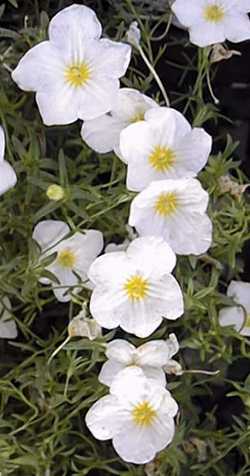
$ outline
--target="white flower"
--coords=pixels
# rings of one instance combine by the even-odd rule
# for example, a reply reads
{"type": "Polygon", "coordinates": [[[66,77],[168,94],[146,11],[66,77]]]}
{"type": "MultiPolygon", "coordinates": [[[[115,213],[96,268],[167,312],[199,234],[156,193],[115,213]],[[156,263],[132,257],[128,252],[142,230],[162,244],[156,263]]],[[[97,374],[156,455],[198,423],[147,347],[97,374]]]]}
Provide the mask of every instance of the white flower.
{"type": "Polygon", "coordinates": [[[250,283],[238,281],[231,281],[228,287],[227,292],[227,296],[232,297],[237,305],[224,308],[220,311],[219,316],[219,321],[221,326],[232,326],[242,335],[246,336],[250,336],[250,283]]]}
{"type": "Polygon", "coordinates": [[[138,464],[144,464],[152,460],[156,454],[170,444],[174,436],[175,430],[174,418],[178,411],[178,407],[176,402],[165,388],[154,381],[146,378],[141,369],[135,368],[131,368],[123,371],[116,377],[111,386],[109,395],[105,396],[99,400],[91,407],[86,416],[86,424],[96,439],[103,440],[112,439],[113,446],[120,457],[125,461],[138,464]]]}
{"type": "Polygon", "coordinates": [[[0,338],[10,339],[14,339],[16,338],[18,333],[16,324],[11,313],[11,304],[7,296],[3,298],[1,298],[0,303],[0,338]]]}
{"type": "Polygon", "coordinates": [[[131,125],[121,132],[120,141],[120,148],[123,159],[128,164],[127,181],[127,189],[134,191],[141,191],[153,181],[176,178],[194,177],[205,166],[211,150],[212,141],[210,136],[201,128],[194,128],[193,130],[188,122],[180,112],[170,108],[158,108],[150,109],[145,115],[145,121],[131,125]]]}
{"type": "Polygon", "coordinates": [[[89,278],[95,285],[90,302],[90,310],[93,316],[101,326],[110,329],[119,326],[126,331],[141,337],[147,337],[161,324],[163,317],[174,320],[183,315],[183,299],[181,290],[175,278],[170,274],[176,263],[175,255],[166,242],[160,238],[153,237],[135,239],[129,246],[126,252],[120,252],[108,253],[96,259],[91,266],[88,274],[89,278]]]}
{"type": "Polygon", "coordinates": [[[130,61],[131,47],[125,44],[111,41],[107,39],[100,39],[102,28],[93,10],[85,6],[74,4],[62,10],[51,20],[49,28],[49,41],[44,41],[34,47],[25,54],[12,74],[14,80],[24,91],[35,91],[37,103],[44,122],[47,125],[72,123],[78,119],[93,119],[111,110],[115,102],[119,87],[119,78],[124,75],[130,61]]]}
{"type": "Polygon", "coordinates": [[[84,234],[77,232],[68,238],[65,237],[70,234],[70,229],[67,224],[61,221],[51,220],[45,220],[37,224],[33,233],[33,238],[40,246],[42,253],[41,258],[46,258],[56,252],[57,254],[55,260],[45,269],[54,274],[59,282],[58,286],[46,278],[41,278],[41,282],[45,284],[52,284],[54,293],[58,300],[62,302],[70,301],[71,297],[69,293],[71,287],[76,287],[73,292],[78,292],[81,290],[77,286],[79,283],[78,275],[81,281],[86,282],[88,270],[91,264],[102,250],[103,246],[103,237],[101,232],[94,230],[86,230],[84,234]]]}
{"type": "Polygon", "coordinates": [[[0,195],[4,194],[4,193],[16,185],[17,179],[15,172],[13,168],[8,162],[4,160],[5,146],[5,137],[3,128],[0,125],[0,195]]]}
{"type": "Polygon", "coordinates": [[[118,339],[114,340],[107,344],[106,355],[108,357],[108,361],[104,363],[98,378],[100,382],[108,386],[110,386],[118,373],[128,367],[134,366],[142,369],[146,377],[158,381],[158,383],[164,386],[166,383],[165,373],[162,367],[172,368],[175,362],[171,358],[179,351],[179,345],[175,334],[170,334],[169,339],[165,341],[163,340],[156,340],[148,342],[137,348],[133,345],[125,340],[118,339]]]}
{"type": "Polygon", "coordinates": [[[189,1],[185,0],[176,0],[172,6],[172,9],[180,23],[189,29],[190,37],[191,42],[201,47],[223,42],[227,39],[232,42],[239,42],[250,39],[250,22],[247,14],[250,10],[250,5],[249,0],[193,0],[189,1]]]}
{"type": "Polygon", "coordinates": [[[145,95],[134,89],[122,88],[119,92],[116,103],[110,113],[101,116],[93,120],[84,122],[81,133],[83,140],[93,149],[99,153],[106,153],[114,150],[117,155],[122,159],[119,144],[121,131],[129,125],[144,120],[144,117],[147,110],[157,107],[157,103],[145,95]]]}
{"type": "Polygon", "coordinates": [[[120,251],[126,251],[129,245],[130,245],[130,241],[129,239],[125,239],[122,243],[118,244],[114,243],[109,243],[105,248],[105,253],[115,252],[120,251]]]}
{"type": "Polygon", "coordinates": [[[202,187],[198,180],[192,179],[168,180],[153,182],[143,191],[135,197],[131,204],[129,224],[135,227],[140,236],[153,235],[163,237],[177,254],[181,254],[186,255],[191,254],[198,255],[207,251],[211,244],[212,240],[212,223],[206,213],[209,198],[207,193],[202,187]]]}

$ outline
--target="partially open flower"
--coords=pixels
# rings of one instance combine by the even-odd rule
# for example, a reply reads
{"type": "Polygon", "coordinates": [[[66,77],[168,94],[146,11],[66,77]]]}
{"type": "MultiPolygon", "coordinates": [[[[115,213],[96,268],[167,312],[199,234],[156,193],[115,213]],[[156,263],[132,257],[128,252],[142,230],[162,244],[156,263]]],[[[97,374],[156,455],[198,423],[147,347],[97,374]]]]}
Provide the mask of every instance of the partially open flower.
{"type": "Polygon", "coordinates": [[[5,137],[3,128],[0,125],[0,195],[4,194],[7,191],[15,186],[17,179],[15,172],[13,168],[8,162],[4,160],[5,144],[5,137]]]}
{"type": "Polygon", "coordinates": [[[127,42],[131,44],[132,46],[137,47],[140,45],[141,35],[140,28],[139,30],[138,23],[135,21],[133,21],[130,25],[126,35],[127,42]]]}
{"type": "Polygon", "coordinates": [[[209,198],[207,193],[202,187],[199,180],[190,178],[192,179],[168,180],[153,182],[143,191],[135,197],[131,204],[129,224],[135,227],[140,236],[154,235],[159,236],[165,239],[176,253],[186,255],[191,254],[198,255],[207,251],[212,242],[212,223],[206,213],[209,198]]]}
{"type": "Polygon", "coordinates": [[[128,164],[127,181],[127,189],[134,191],[141,191],[153,181],[160,180],[180,178],[195,177],[198,173],[205,165],[207,161],[211,150],[212,140],[210,136],[201,128],[196,128],[192,129],[190,125],[183,115],[174,109],[161,107],[148,110],[145,115],[145,121],[132,124],[121,132],[120,141],[120,149],[123,160],[128,164]]]}
{"type": "Polygon", "coordinates": [[[232,297],[237,305],[232,306],[221,309],[219,316],[219,321],[221,326],[233,326],[241,335],[250,336],[250,283],[239,281],[231,281],[228,287],[227,292],[227,296],[232,297]]]}
{"type": "Polygon", "coordinates": [[[51,220],[46,220],[37,224],[33,233],[33,238],[39,245],[42,251],[41,258],[45,258],[56,252],[57,254],[55,260],[45,268],[55,275],[59,283],[58,286],[48,278],[41,278],[41,282],[45,284],[51,284],[55,295],[59,301],[65,302],[71,300],[70,290],[76,293],[82,289],[77,286],[81,280],[88,288],[88,282],[87,273],[91,264],[102,250],[103,246],[103,238],[102,233],[96,230],[87,230],[83,233],[76,232],[71,236],[67,238],[70,233],[70,229],[67,224],[61,221],[51,220]]]}
{"type": "Polygon", "coordinates": [[[156,340],[148,342],[137,348],[133,345],[125,340],[118,339],[114,340],[107,344],[106,353],[108,360],[103,366],[99,375],[100,382],[108,386],[110,386],[118,373],[128,367],[138,367],[142,369],[146,377],[155,380],[164,386],[166,382],[164,367],[167,369],[173,367],[175,361],[172,360],[172,356],[178,352],[179,346],[176,336],[174,334],[170,334],[169,339],[165,341],[163,340],[156,340]]]}
{"type": "Polygon", "coordinates": [[[129,246],[126,252],[118,252],[108,253],[96,259],[89,269],[88,277],[95,286],[90,301],[90,312],[101,326],[110,329],[120,326],[126,331],[141,337],[148,337],[161,323],[163,318],[174,320],[183,315],[183,299],[181,290],[176,280],[171,274],[176,262],[175,254],[164,240],[158,237],[147,237],[134,240],[129,246]]]}
{"type": "Polygon", "coordinates": [[[78,119],[93,119],[111,110],[114,106],[119,88],[119,78],[125,74],[130,60],[131,48],[128,44],[111,41],[107,39],[101,39],[102,27],[93,10],[83,5],[74,4],[62,10],[51,20],[49,28],[49,41],[43,41],[29,50],[20,61],[17,67],[12,73],[12,77],[22,90],[36,92],[36,99],[43,121],[47,125],[72,123],[78,119]]]}
{"type": "Polygon", "coordinates": [[[235,1],[229,0],[194,0],[190,1],[184,0],[175,0],[172,6],[173,11],[180,23],[189,29],[190,37],[191,42],[201,47],[205,47],[217,43],[221,43],[228,40],[235,43],[250,39],[250,22],[247,14],[250,10],[250,5],[248,0],[239,0],[235,1]]]}
{"type": "Polygon", "coordinates": [[[113,150],[123,161],[119,144],[121,131],[131,124],[139,122],[144,120],[145,114],[149,109],[158,107],[157,103],[147,96],[134,89],[126,88],[121,88],[117,97],[117,102],[109,113],[92,120],[84,122],[82,128],[81,135],[84,141],[93,149],[99,153],[106,153],[113,150]]]}
{"type": "Polygon", "coordinates": [[[16,324],[11,313],[11,304],[7,296],[3,297],[5,298],[1,298],[0,303],[0,338],[7,339],[14,339],[16,338],[18,333],[16,324]]]}
{"type": "Polygon", "coordinates": [[[113,445],[118,454],[124,461],[139,464],[144,464],[152,460],[156,454],[170,444],[174,436],[175,430],[174,418],[178,410],[177,404],[170,394],[162,385],[150,379],[147,379],[141,369],[135,368],[130,368],[122,371],[114,380],[111,386],[109,395],[105,396],[99,400],[91,407],[86,416],[86,424],[94,436],[100,440],[105,440],[112,439],[113,445]]]}

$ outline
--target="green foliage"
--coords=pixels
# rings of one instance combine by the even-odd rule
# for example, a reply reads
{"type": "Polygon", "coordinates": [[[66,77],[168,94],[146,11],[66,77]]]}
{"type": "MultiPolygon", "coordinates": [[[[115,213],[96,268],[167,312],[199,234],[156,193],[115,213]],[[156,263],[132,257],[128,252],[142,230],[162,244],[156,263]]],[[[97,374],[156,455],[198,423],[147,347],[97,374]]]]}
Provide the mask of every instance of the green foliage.
{"type": "MultiPolygon", "coordinates": [[[[247,195],[234,196],[221,191],[220,178],[229,174],[240,185],[247,181],[234,158],[237,145],[224,136],[224,149],[210,157],[209,164],[199,177],[210,195],[209,213],[214,225],[214,243],[208,254],[198,257],[179,257],[176,274],[185,295],[185,314],[182,319],[162,325],[153,337],[166,337],[171,331],[176,333],[181,343],[179,360],[187,371],[182,377],[170,378],[169,386],[180,406],[175,441],[150,464],[143,467],[123,463],[114,452],[110,443],[95,441],[85,427],[84,416],[90,405],[106,392],[98,381],[97,374],[104,359],[103,344],[114,336],[114,332],[92,343],[83,339],[73,339],[48,363],[49,358],[67,336],[67,324],[90,296],[86,289],[68,305],[57,303],[51,290],[39,283],[39,278],[46,276],[45,263],[40,263],[38,249],[31,237],[34,225],[44,218],[62,219],[74,229],[96,228],[103,231],[106,242],[122,242],[127,236],[126,226],[132,194],[125,189],[125,165],[111,153],[100,157],[82,143],[79,134],[80,125],[46,128],[42,123],[32,95],[23,93],[11,80],[10,72],[24,52],[46,37],[48,18],[55,12],[54,8],[66,6],[67,2],[27,2],[27,8],[14,0],[0,10],[5,27],[0,29],[0,121],[8,135],[6,158],[14,165],[18,178],[16,187],[1,197],[0,208],[1,251],[0,274],[0,298],[8,294],[13,306],[13,315],[19,327],[19,336],[16,342],[8,343],[1,340],[0,407],[0,474],[22,476],[104,476],[108,475],[131,476],[199,476],[250,475],[250,416],[249,377],[240,381],[235,374],[229,377],[232,366],[238,369],[250,355],[249,342],[231,328],[221,328],[218,323],[218,311],[232,302],[224,294],[230,279],[239,279],[243,270],[242,251],[244,245],[250,238],[250,207],[247,195]],[[51,184],[59,184],[65,192],[61,201],[50,201],[45,192],[51,184]],[[237,415],[219,418],[231,399],[238,400],[237,415]],[[187,372],[194,369],[211,371],[211,375],[187,372]]],[[[171,32],[167,34],[170,13],[160,2],[152,13],[151,2],[124,0],[110,3],[110,9],[103,10],[100,2],[84,2],[90,6],[95,6],[108,34],[122,39],[130,21],[137,20],[141,29],[143,50],[158,72],[168,60],[168,50],[185,40],[176,40],[171,32]],[[161,47],[155,42],[159,36],[161,47]]],[[[181,65],[183,76],[170,96],[174,105],[182,108],[196,126],[216,125],[221,116],[219,109],[207,94],[207,78],[211,68],[207,49],[197,58],[195,49],[185,54],[185,65],[181,65]],[[197,77],[191,92],[184,89],[185,74],[190,69],[197,77]]],[[[129,72],[122,84],[147,92],[161,101],[154,78],[145,69],[135,51],[129,72]]]]}

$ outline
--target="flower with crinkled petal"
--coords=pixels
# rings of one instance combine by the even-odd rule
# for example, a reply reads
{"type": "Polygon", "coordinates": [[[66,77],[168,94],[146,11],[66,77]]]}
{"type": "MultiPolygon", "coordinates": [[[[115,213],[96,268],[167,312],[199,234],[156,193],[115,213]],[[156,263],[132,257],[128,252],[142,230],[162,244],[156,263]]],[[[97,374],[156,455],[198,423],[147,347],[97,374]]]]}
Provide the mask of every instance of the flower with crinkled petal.
{"type": "Polygon", "coordinates": [[[121,88],[118,94],[117,101],[113,109],[107,114],[105,114],[93,120],[84,122],[82,128],[81,135],[84,141],[94,150],[99,153],[106,153],[113,150],[117,156],[124,160],[121,154],[119,144],[121,131],[131,124],[143,121],[146,111],[152,108],[156,108],[157,104],[155,101],[145,95],[134,89],[126,88],[121,88]]]}
{"type": "Polygon", "coordinates": [[[84,282],[85,286],[89,287],[87,275],[90,266],[101,251],[103,247],[103,238],[102,233],[96,230],[86,230],[85,233],[75,232],[72,236],[67,237],[70,233],[70,229],[67,224],[61,221],[51,220],[46,220],[37,224],[33,233],[33,238],[39,245],[41,249],[41,259],[46,258],[54,253],[57,253],[55,260],[45,268],[45,269],[53,274],[59,282],[58,286],[48,278],[41,278],[40,281],[44,284],[51,284],[55,295],[60,302],[68,302],[71,298],[69,291],[73,288],[76,293],[82,289],[78,287],[80,281],[84,282]]]}
{"type": "Polygon", "coordinates": [[[175,334],[170,334],[169,339],[165,340],[158,340],[150,341],[137,348],[128,341],[120,339],[113,340],[107,344],[106,353],[108,360],[103,365],[98,378],[100,382],[108,386],[110,386],[118,373],[128,367],[138,367],[142,369],[146,377],[154,380],[164,386],[166,383],[166,376],[163,367],[173,367],[173,363],[172,356],[176,354],[180,348],[175,334]]]}
{"type": "Polygon", "coordinates": [[[114,106],[119,89],[119,78],[125,74],[130,60],[131,47],[124,43],[115,42],[108,39],[101,39],[102,27],[93,10],[83,5],[74,4],[59,12],[51,21],[49,27],[49,41],[43,41],[32,48],[25,54],[12,74],[12,78],[23,90],[36,92],[36,99],[43,121],[47,125],[69,124],[79,119],[88,120],[93,119],[111,110],[114,106]]]}
{"type": "Polygon", "coordinates": [[[141,337],[148,337],[161,323],[163,318],[174,320],[183,315],[183,299],[181,290],[176,280],[171,274],[176,262],[175,255],[169,246],[163,239],[156,237],[137,238],[130,244],[126,252],[118,252],[108,253],[96,259],[89,269],[88,277],[95,286],[90,301],[90,310],[92,315],[101,326],[110,329],[120,326],[123,330],[141,337]]]}
{"type": "Polygon", "coordinates": [[[189,178],[191,179],[168,180],[153,182],[133,199],[130,210],[129,225],[135,227],[140,236],[154,235],[164,238],[169,244],[176,254],[187,255],[191,254],[198,255],[207,251],[212,242],[212,223],[206,212],[209,198],[207,193],[202,187],[200,183],[197,179],[189,178]]]}
{"type": "Polygon", "coordinates": [[[250,283],[246,282],[238,281],[231,281],[228,287],[227,292],[227,296],[233,298],[236,304],[235,306],[231,306],[221,309],[219,313],[219,321],[221,326],[233,326],[241,335],[246,336],[250,336],[250,283]]]}
{"type": "Polygon", "coordinates": [[[190,36],[190,41],[194,44],[203,47],[218,43],[222,43],[226,40],[237,43],[245,40],[250,39],[250,22],[247,13],[250,12],[250,5],[249,0],[194,0],[190,1],[184,0],[175,0],[172,6],[172,10],[181,24],[188,28],[190,36]]]}
{"type": "Polygon", "coordinates": [[[0,125],[0,195],[4,194],[5,192],[14,187],[17,181],[16,173],[15,172],[12,166],[5,160],[4,161],[5,143],[5,137],[3,128],[0,125]]]}
{"type": "Polygon", "coordinates": [[[14,339],[17,337],[18,333],[16,324],[11,312],[11,304],[8,297],[6,296],[2,298],[0,298],[0,338],[7,339],[14,339]]]}
{"type": "Polygon", "coordinates": [[[120,148],[121,154],[124,160],[128,165],[127,178],[127,189],[134,191],[141,191],[153,181],[160,180],[192,177],[196,176],[200,170],[204,167],[207,161],[211,150],[212,140],[210,136],[201,128],[196,128],[192,129],[190,125],[183,115],[174,109],[162,107],[151,109],[145,114],[145,121],[136,123],[129,126],[121,132],[120,139],[120,148]]]}
{"type": "Polygon", "coordinates": [[[152,460],[156,454],[170,444],[174,436],[175,430],[174,418],[178,411],[178,405],[169,392],[164,387],[154,380],[147,379],[141,369],[133,367],[126,369],[119,373],[112,383],[109,394],[101,398],[91,407],[86,416],[86,422],[87,426],[96,439],[103,440],[112,439],[113,446],[117,453],[124,461],[139,464],[144,464],[152,460]]]}

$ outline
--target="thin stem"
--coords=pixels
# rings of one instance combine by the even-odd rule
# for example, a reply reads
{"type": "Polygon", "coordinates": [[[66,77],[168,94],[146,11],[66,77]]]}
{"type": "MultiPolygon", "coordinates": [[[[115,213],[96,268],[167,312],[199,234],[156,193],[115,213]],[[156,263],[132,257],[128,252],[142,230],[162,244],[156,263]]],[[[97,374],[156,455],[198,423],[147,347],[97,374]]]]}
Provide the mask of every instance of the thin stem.
{"type": "Polygon", "coordinates": [[[70,341],[71,337],[69,336],[67,336],[67,337],[63,342],[51,355],[48,361],[48,365],[50,365],[50,364],[53,359],[67,343],[70,341]]]}
{"type": "Polygon", "coordinates": [[[170,102],[167,94],[163,84],[160,78],[152,65],[145,54],[140,45],[138,45],[136,46],[141,56],[148,68],[151,73],[155,79],[158,85],[160,90],[161,90],[162,94],[167,106],[169,107],[170,106],[170,102]]]}

